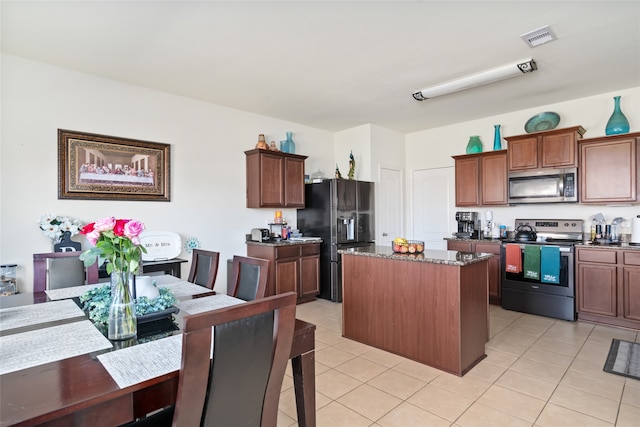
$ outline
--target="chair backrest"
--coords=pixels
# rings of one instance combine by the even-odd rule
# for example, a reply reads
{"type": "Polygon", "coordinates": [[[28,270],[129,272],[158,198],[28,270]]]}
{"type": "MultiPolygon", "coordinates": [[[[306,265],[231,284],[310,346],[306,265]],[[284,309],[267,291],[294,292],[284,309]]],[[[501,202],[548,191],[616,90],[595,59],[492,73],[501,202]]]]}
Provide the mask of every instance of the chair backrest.
{"type": "Polygon", "coordinates": [[[98,283],[98,267],[97,263],[85,268],[83,262],[78,258],[82,252],[77,251],[73,252],[57,252],[33,254],[34,276],[34,281],[33,292],[42,292],[48,289],[54,289],[80,285],[98,283]]]}
{"type": "Polygon", "coordinates": [[[184,317],[181,368],[173,424],[175,426],[264,426],[275,427],[277,422],[278,404],[285,370],[291,349],[295,321],[296,295],[290,292],[221,309],[184,317]]]}
{"type": "Polygon", "coordinates": [[[188,278],[188,281],[208,288],[213,289],[217,275],[219,260],[219,252],[210,251],[198,249],[193,249],[191,266],[188,278]]]}
{"type": "Polygon", "coordinates": [[[233,259],[232,270],[232,284],[231,288],[227,290],[227,294],[246,301],[250,301],[260,298],[264,298],[266,293],[270,262],[269,260],[258,258],[234,255],[233,259]]]}

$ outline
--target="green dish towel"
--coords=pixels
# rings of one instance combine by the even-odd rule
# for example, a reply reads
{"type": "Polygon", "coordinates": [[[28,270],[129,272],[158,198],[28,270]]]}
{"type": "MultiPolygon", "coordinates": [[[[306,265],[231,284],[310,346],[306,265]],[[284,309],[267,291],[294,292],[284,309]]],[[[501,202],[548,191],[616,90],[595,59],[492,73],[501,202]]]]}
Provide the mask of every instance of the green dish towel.
{"type": "Polygon", "coordinates": [[[526,245],[524,252],[524,260],[523,264],[524,270],[524,278],[538,280],[540,279],[540,267],[541,255],[539,246],[530,245],[526,245]]]}

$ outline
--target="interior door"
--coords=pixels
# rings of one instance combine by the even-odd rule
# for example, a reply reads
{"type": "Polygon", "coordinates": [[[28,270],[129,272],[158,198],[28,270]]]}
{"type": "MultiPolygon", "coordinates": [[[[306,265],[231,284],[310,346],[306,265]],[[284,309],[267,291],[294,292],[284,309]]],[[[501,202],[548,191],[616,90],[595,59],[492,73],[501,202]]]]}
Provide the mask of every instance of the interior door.
{"type": "Polygon", "coordinates": [[[412,174],[412,230],[411,239],[421,240],[425,241],[425,248],[447,250],[447,245],[444,237],[450,237],[456,228],[455,215],[455,167],[415,170],[412,174]]]}
{"type": "Polygon", "coordinates": [[[378,225],[375,240],[380,246],[391,246],[391,242],[394,238],[403,236],[403,205],[402,174],[401,170],[380,167],[379,172],[378,197],[379,201],[376,207],[376,215],[378,219],[378,225]]]}

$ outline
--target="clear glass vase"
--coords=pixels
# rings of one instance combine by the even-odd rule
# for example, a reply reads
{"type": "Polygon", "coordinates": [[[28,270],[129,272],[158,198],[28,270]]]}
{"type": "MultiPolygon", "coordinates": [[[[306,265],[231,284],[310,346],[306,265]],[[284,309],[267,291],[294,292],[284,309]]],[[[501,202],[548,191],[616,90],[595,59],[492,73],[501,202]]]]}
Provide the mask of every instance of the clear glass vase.
{"type": "Polygon", "coordinates": [[[622,112],[620,106],[620,96],[614,96],[614,110],[606,125],[605,131],[606,135],[623,134],[629,132],[630,128],[629,122],[626,117],[622,112]]]}
{"type": "Polygon", "coordinates": [[[129,273],[125,271],[118,271],[114,270],[111,274],[112,300],[109,310],[108,329],[108,339],[113,340],[125,340],[136,336],[137,332],[137,321],[135,311],[135,303],[129,288],[129,273]]]}

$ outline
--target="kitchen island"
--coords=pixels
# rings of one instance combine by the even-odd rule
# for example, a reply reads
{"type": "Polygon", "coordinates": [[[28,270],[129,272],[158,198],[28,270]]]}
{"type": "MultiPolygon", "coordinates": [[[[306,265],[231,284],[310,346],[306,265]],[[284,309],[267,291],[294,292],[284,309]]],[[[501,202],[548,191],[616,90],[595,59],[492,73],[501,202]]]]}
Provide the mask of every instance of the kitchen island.
{"type": "Polygon", "coordinates": [[[459,376],[463,375],[485,357],[485,344],[489,339],[488,316],[488,261],[493,254],[435,250],[428,250],[421,254],[395,254],[390,247],[375,246],[375,249],[348,249],[339,251],[342,255],[343,289],[343,336],[411,359],[459,376]]]}

